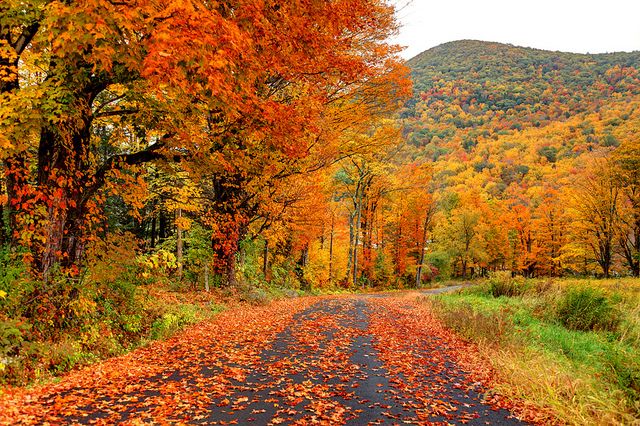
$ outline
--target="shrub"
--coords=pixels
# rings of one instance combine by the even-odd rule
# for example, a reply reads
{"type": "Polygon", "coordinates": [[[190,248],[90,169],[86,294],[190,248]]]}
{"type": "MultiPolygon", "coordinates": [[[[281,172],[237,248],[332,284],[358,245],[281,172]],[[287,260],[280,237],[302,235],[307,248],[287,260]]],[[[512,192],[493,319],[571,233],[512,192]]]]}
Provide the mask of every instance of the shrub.
{"type": "Polygon", "coordinates": [[[566,327],[570,329],[582,331],[595,331],[599,330],[608,331],[616,331],[620,321],[620,313],[613,305],[610,300],[601,290],[590,287],[568,288],[566,293],[559,299],[557,306],[557,319],[566,327]]]}
{"type": "Polygon", "coordinates": [[[453,329],[465,338],[478,342],[496,344],[513,335],[513,322],[510,317],[511,313],[508,309],[504,308],[496,310],[488,310],[482,309],[470,302],[448,303],[445,298],[438,296],[432,298],[425,298],[424,301],[430,304],[435,315],[447,326],[453,329]]]}
{"type": "Polygon", "coordinates": [[[607,368],[610,369],[617,384],[626,392],[628,396],[634,400],[640,400],[640,364],[634,356],[619,348],[612,348],[604,354],[607,368]]]}
{"type": "Polygon", "coordinates": [[[164,314],[153,323],[151,329],[151,339],[164,339],[169,337],[187,325],[197,322],[200,318],[198,315],[198,307],[194,305],[182,305],[173,312],[168,312],[164,314]]]}
{"type": "Polygon", "coordinates": [[[27,334],[30,328],[27,324],[14,320],[7,320],[5,321],[0,321],[0,373],[2,373],[7,367],[11,361],[11,358],[18,356],[21,348],[25,340],[25,334],[27,334]]]}
{"type": "Polygon", "coordinates": [[[428,265],[430,265],[437,270],[437,274],[433,278],[449,278],[451,273],[451,257],[447,252],[443,251],[434,251],[436,252],[429,253],[426,257],[426,261],[428,265]]]}
{"type": "Polygon", "coordinates": [[[31,325],[20,320],[0,320],[0,383],[17,385],[36,377],[36,366],[45,348],[41,345],[37,343],[28,341],[31,337],[31,325]]]}
{"type": "Polygon", "coordinates": [[[540,296],[547,294],[554,290],[557,286],[552,279],[546,279],[544,280],[538,280],[534,281],[532,288],[530,289],[533,294],[540,296]]]}
{"type": "Polygon", "coordinates": [[[265,305],[269,303],[270,297],[268,293],[264,289],[258,288],[253,288],[244,293],[241,299],[254,305],[265,305]]]}
{"type": "Polygon", "coordinates": [[[489,284],[488,291],[493,297],[502,297],[500,296],[510,297],[521,296],[526,292],[527,288],[525,279],[522,277],[512,277],[511,273],[507,271],[492,273],[489,279],[488,284],[489,284]]]}
{"type": "Polygon", "coordinates": [[[54,374],[59,374],[70,370],[79,366],[85,365],[91,362],[95,362],[98,358],[96,355],[82,350],[80,343],[76,342],[70,335],[59,342],[50,345],[46,355],[47,369],[54,374]]]}

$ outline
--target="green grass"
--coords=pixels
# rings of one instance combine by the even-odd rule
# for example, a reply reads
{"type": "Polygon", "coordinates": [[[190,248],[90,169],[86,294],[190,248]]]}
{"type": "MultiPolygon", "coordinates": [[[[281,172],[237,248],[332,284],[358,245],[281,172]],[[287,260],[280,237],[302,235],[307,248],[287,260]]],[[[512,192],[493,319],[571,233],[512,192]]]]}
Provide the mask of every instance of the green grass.
{"type": "Polygon", "coordinates": [[[464,337],[478,343],[508,386],[501,390],[552,410],[562,421],[572,424],[602,424],[631,423],[640,421],[640,363],[638,291],[640,280],[628,280],[623,287],[619,281],[601,282],[563,280],[553,283],[531,280],[512,283],[510,277],[498,276],[467,289],[426,299],[441,320],[464,337]],[[495,297],[495,293],[512,295],[495,297]]]}

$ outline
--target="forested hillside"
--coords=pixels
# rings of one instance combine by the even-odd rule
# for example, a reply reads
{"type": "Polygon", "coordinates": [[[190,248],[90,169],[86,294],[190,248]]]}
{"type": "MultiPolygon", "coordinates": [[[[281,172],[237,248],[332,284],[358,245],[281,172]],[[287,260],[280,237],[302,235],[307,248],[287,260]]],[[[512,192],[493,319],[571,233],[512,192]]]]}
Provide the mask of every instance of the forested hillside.
{"type": "Polygon", "coordinates": [[[445,44],[426,51],[409,61],[415,85],[415,95],[401,114],[406,137],[418,158],[425,157],[433,161],[433,190],[438,200],[439,215],[429,256],[456,275],[483,274],[488,270],[506,269],[527,275],[598,274],[638,274],[640,239],[640,206],[638,172],[640,141],[640,52],[586,55],[545,51],[477,41],[460,41],[445,44]]]}

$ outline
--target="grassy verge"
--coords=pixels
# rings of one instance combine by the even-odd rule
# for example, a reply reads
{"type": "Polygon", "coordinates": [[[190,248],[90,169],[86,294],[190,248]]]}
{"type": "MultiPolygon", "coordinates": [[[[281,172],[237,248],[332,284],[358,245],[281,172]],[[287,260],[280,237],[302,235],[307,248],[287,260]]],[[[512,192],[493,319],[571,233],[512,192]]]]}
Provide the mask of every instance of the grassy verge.
{"type": "Polygon", "coordinates": [[[445,324],[463,336],[478,343],[501,376],[498,390],[503,394],[525,399],[539,406],[552,409],[562,421],[571,424],[627,424],[640,422],[640,280],[583,281],[577,280],[550,281],[513,279],[508,275],[498,275],[478,285],[449,294],[445,294],[424,299],[445,324]]]}

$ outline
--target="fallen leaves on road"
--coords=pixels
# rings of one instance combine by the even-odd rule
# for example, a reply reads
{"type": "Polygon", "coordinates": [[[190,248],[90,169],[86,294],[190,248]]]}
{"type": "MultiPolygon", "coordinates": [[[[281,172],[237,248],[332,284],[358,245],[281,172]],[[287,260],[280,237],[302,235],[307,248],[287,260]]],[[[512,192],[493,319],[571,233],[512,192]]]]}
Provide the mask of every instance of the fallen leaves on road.
{"type": "Polygon", "coordinates": [[[0,424],[78,423],[111,424],[115,423],[136,424],[147,422],[185,424],[344,424],[356,419],[373,424],[445,424],[452,421],[463,424],[478,418],[507,418],[510,405],[496,397],[487,403],[478,395],[492,379],[492,372],[476,353],[474,347],[456,338],[436,321],[425,306],[404,298],[341,297],[337,298],[303,298],[275,303],[267,307],[241,307],[222,313],[214,320],[200,324],[165,342],[157,342],[126,355],[70,374],[59,381],[28,389],[8,388],[0,398],[0,424]]]}

